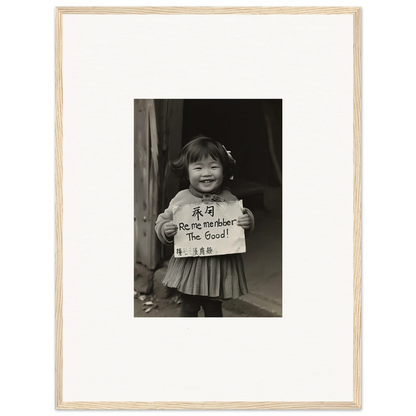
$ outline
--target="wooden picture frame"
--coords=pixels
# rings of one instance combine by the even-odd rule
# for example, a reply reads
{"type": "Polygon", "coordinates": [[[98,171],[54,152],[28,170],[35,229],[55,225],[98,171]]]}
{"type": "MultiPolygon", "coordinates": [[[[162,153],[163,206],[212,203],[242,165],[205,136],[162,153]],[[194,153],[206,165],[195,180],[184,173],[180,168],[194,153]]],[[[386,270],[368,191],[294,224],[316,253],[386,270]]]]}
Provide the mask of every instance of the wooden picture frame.
{"type": "Polygon", "coordinates": [[[57,409],[361,409],[361,403],[361,9],[354,7],[345,8],[335,7],[227,7],[222,8],[208,7],[121,7],[107,8],[93,7],[89,8],[57,7],[55,17],[55,107],[56,111],[55,122],[56,145],[55,156],[55,184],[56,206],[55,225],[56,229],[55,240],[56,244],[55,261],[55,326],[56,330],[55,345],[56,360],[55,365],[55,404],[57,409]],[[64,213],[64,157],[65,159],[64,144],[66,139],[64,133],[64,98],[65,94],[64,87],[65,25],[65,17],[75,15],[89,16],[100,15],[108,15],[131,16],[135,15],[158,16],[184,15],[271,16],[275,15],[294,16],[348,16],[352,18],[353,86],[351,86],[353,98],[352,104],[353,123],[351,127],[353,172],[353,193],[352,197],[353,217],[352,236],[353,272],[351,278],[353,298],[352,322],[353,326],[352,343],[351,347],[353,360],[352,377],[352,399],[343,401],[310,400],[278,401],[256,400],[257,401],[213,400],[202,401],[198,400],[156,400],[134,401],[88,400],[66,401],[64,395],[64,368],[65,346],[69,339],[64,337],[64,329],[66,322],[64,318],[65,292],[68,288],[64,286],[64,265],[67,260],[64,256],[64,246],[65,242],[64,225],[66,219],[64,213]]]}

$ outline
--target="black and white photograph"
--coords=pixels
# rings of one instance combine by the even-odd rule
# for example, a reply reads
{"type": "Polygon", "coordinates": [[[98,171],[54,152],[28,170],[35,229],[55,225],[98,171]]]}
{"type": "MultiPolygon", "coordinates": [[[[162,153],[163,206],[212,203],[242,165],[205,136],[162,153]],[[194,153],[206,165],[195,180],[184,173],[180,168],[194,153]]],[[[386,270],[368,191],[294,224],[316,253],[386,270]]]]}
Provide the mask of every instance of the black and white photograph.
{"type": "Polygon", "coordinates": [[[134,99],[134,218],[135,234],[134,317],[282,317],[282,99],[134,99]]]}

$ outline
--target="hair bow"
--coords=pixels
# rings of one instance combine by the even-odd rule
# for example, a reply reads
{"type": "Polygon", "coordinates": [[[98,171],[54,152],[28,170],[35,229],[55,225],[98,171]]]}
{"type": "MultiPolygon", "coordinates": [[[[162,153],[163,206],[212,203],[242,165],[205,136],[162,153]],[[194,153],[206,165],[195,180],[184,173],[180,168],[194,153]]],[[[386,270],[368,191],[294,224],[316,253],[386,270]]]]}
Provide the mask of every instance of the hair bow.
{"type": "MultiPolygon", "coordinates": [[[[231,152],[232,151],[227,150],[223,144],[222,146],[227,154],[230,161],[232,165],[235,164],[236,164],[236,160],[232,157],[231,152]]],[[[230,180],[233,180],[234,176],[233,174],[230,178],[230,180]]]]}

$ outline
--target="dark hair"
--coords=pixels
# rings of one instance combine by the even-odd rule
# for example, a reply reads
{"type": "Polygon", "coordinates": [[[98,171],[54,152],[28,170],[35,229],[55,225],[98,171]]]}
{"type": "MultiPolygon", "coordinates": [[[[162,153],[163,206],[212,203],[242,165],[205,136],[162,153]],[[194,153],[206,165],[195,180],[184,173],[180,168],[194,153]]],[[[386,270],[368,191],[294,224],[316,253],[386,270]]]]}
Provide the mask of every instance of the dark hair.
{"type": "Polygon", "coordinates": [[[235,160],[230,156],[222,145],[218,141],[202,135],[199,135],[195,137],[183,147],[177,159],[171,162],[170,166],[173,174],[182,179],[188,179],[188,169],[189,165],[198,161],[206,157],[210,157],[220,162],[222,166],[224,175],[224,179],[232,179],[235,165],[235,160]]]}

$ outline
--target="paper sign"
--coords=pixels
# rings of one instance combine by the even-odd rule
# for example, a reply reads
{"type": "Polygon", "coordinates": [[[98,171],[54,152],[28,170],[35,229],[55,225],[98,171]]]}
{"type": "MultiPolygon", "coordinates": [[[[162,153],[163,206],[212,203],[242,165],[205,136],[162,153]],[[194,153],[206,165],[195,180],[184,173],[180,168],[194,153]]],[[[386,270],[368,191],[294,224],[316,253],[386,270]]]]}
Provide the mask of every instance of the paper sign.
{"type": "Polygon", "coordinates": [[[237,218],[243,214],[242,209],[243,208],[242,201],[235,201],[231,202],[218,202],[191,204],[173,207],[173,221],[178,227],[178,231],[174,238],[174,253],[175,257],[189,257],[208,256],[241,253],[246,251],[244,229],[237,225],[237,218]]]}

